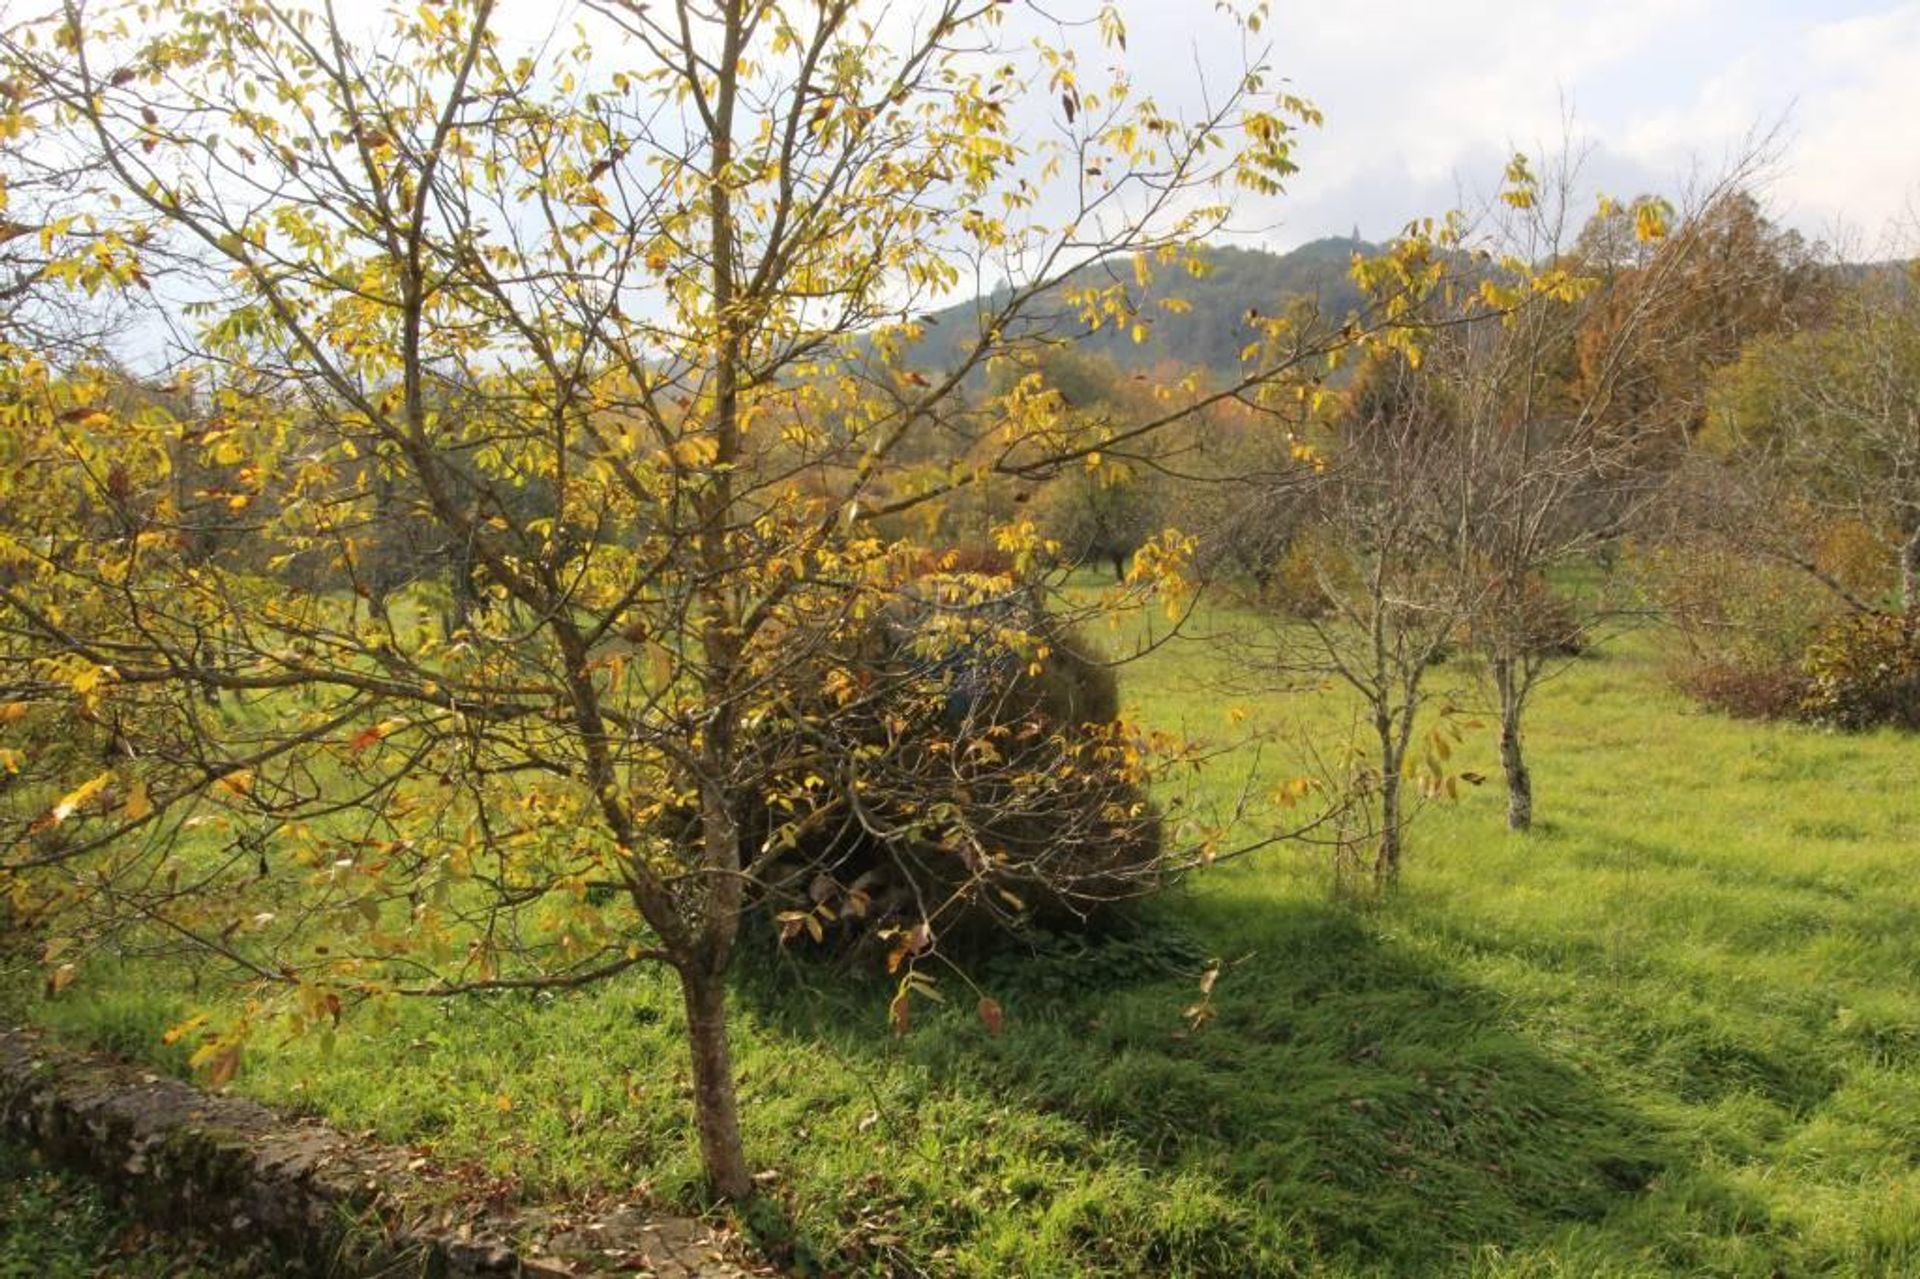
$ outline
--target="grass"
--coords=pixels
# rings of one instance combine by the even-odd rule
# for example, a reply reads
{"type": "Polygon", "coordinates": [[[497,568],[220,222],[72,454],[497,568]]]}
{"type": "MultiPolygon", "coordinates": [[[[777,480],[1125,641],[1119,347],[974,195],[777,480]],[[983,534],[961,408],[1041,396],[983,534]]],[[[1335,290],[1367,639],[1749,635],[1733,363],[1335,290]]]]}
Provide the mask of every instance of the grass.
{"type": "MultiPolygon", "coordinates": [[[[1920,1270],[1920,740],[1737,722],[1693,711],[1665,689],[1644,636],[1577,665],[1542,693],[1530,733],[1542,829],[1512,837],[1495,784],[1420,815],[1403,886],[1379,903],[1337,900],[1322,862],[1289,850],[1213,870],[1155,908],[1139,932],[1102,945],[1056,944],[974,974],[1007,1006],[1006,1034],[989,1040],[957,987],[902,1040],[886,1033],[885,989],[835,980],[762,950],[747,957],[736,993],[738,1057],[750,1145],[773,1204],[755,1223],[796,1265],[839,1273],[1287,1275],[1900,1275],[1920,1270]],[[1225,960],[1209,1023],[1194,1031],[1183,1016],[1207,960],[1225,960]]],[[[535,1197],[643,1190],[673,1204],[698,1202],[677,998],[664,978],[641,974],[580,995],[396,1008],[350,1020],[328,1052],[311,1038],[253,1053],[239,1087],[507,1179],[535,1197]]],[[[33,1014],[71,1032],[151,1057],[158,1034],[196,1001],[175,973],[94,974],[33,1014]]],[[[1227,736],[1217,676],[1233,649],[1175,646],[1129,669],[1125,694],[1150,723],[1227,736]]],[[[1347,715],[1328,694],[1242,698],[1251,724],[1324,733],[1347,715]]],[[[1239,780],[1230,757],[1203,781],[1223,795],[1239,780]]],[[[1471,763],[1497,775],[1484,733],[1467,745],[1471,763]]]]}

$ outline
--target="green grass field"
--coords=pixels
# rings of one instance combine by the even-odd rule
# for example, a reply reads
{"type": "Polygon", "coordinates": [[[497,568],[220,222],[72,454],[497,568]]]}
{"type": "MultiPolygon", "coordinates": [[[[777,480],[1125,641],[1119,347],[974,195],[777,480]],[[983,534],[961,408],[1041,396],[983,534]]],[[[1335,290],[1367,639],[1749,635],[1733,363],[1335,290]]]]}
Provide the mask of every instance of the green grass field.
{"type": "MultiPolygon", "coordinates": [[[[769,1197],[751,1224],[798,1267],[834,1273],[1287,1275],[1902,1275],[1920,1270],[1920,740],[1735,722],[1694,711],[1663,687],[1650,639],[1636,636],[1578,664],[1542,693],[1530,732],[1542,830],[1510,837],[1496,783],[1420,814],[1400,890],[1375,903],[1336,896],[1324,862],[1285,848],[1197,876],[1123,939],[992,962],[972,974],[1007,1007],[1005,1035],[990,1040],[959,993],[900,1040],[886,1031],[886,994],[761,951],[742,963],[736,1037],[749,1139],[769,1197]],[[1224,961],[1209,1022],[1195,1031],[1183,1016],[1208,961],[1224,961]]],[[[532,1197],[644,1191],[683,1206],[698,1200],[676,994],[663,977],[639,976],[579,995],[408,1007],[349,1020],[329,1052],[314,1039],[258,1045],[236,1086],[513,1181],[532,1197]]],[[[1264,725],[1282,736],[1262,757],[1281,772],[1291,735],[1344,724],[1337,698],[1297,693],[1242,699],[1249,721],[1231,730],[1214,681],[1234,650],[1197,644],[1166,649],[1126,671],[1125,698],[1152,724],[1221,737],[1264,725]]],[[[160,1032],[218,987],[189,991],[180,974],[96,971],[32,1015],[98,1042],[153,1057],[160,1032]]],[[[1217,762],[1204,785],[1229,793],[1251,754],[1217,762]]],[[[1485,773],[1498,774],[1484,731],[1465,748],[1485,773]]]]}

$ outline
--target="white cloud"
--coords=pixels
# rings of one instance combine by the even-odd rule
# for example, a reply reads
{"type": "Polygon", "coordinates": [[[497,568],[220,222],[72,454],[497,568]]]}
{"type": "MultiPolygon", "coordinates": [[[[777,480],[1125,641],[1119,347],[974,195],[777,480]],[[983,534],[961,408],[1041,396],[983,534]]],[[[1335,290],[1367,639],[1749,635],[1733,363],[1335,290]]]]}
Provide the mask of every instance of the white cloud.
{"type": "Polygon", "coordinates": [[[1911,3],[1887,15],[1827,24],[1812,31],[1808,46],[1809,59],[1822,79],[1796,110],[1797,135],[1789,154],[1783,194],[1802,209],[1853,222],[1871,238],[1884,235],[1890,222],[1909,216],[1920,186],[1920,6],[1911,3]]]}
{"type": "MultiPolygon", "coordinates": [[[[1280,0],[1273,27],[1275,66],[1327,111],[1326,129],[1300,150],[1304,169],[1284,203],[1249,213],[1249,221],[1283,219],[1282,242],[1342,231],[1354,222],[1376,235],[1493,183],[1508,152],[1558,143],[1568,108],[1581,135],[1596,146],[1591,176],[1617,193],[1674,188],[1697,167],[1712,171],[1755,132],[1784,121],[1781,161],[1767,192],[1781,218],[1815,235],[1848,223],[1872,240],[1920,199],[1920,0],[1873,8],[1870,0],[1617,0],[1605,4],[1568,0],[1458,0],[1448,5],[1389,0],[1334,6],[1306,0],[1280,0]]],[[[1162,56],[1164,80],[1190,76],[1190,5],[1132,0],[1129,21],[1162,56]]]]}
{"type": "Polygon", "coordinates": [[[1920,3],[1908,3],[1879,14],[1802,24],[1783,38],[1752,49],[1702,81],[1690,100],[1671,109],[1642,115],[1623,130],[1622,149],[1651,166],[1672,167],[1694,154],[1713,158],[1717,151],[1736,146],[1750,131],[1784,121],[1783,146],[1770,193],[1781,216],[1806,230],[1821,234],[1848,225],[1875,243],[1920,190],[1920,150],[1914,124],[1920,117],[1920,3]]]}
{"type": "MultiPolygon", "coordinates": [[[[1387,234],[1411,217],[1441,212],[1462,195],[1494,184],[1510,151],[1556,145],[1569,107],[1581,134],[1596,145],[1590,177],[1619,195],[1676,186],[1697,163],[1710,170],[1753,131],[1786,120],[1781,163],[1768,192],[1780,217],[1815,235],[1849,223],[1870,242],[1920,201],[1920,0],[1407,0],[1276,0],[1270,36],[1274,69],[1326,111],[1326,126],[1299,149],[1303,169],[1285,200],[1247,208],[1241,221],[1286,244],[1359,225],[1369,235],[1387,234]]],[[[1207,86],[1217,92],[1238,67],[1241,50],[1209,0],[1119,0],[1130,31],[1130,70],[1165,106],[1197,109],[1207,86]]],[[[565,25],[585,16],[576,0],[513,0],[502,8],[509,38],[537,39],[560,14],[565,25]]],[[[876,0],[884,40],[925,13],[918,0],[876,0]]],[[[1016,43],[1051,23],[1035,11],[1013,6],[1008,34],[1016,43]]],[[[1092,16],[1098,0],[1049,0],[1043,11],[1069,20],[1092,16]]],[[[351,8],[370,8],[378,0],[341,0],[351,8]]]]}

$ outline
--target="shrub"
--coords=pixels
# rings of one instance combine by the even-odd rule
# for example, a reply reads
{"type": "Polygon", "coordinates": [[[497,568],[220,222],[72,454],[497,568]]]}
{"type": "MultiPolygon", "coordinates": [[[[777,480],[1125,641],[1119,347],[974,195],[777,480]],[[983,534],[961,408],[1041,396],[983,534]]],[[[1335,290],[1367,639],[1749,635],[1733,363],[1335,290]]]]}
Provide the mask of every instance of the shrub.
{"type": "Polygon", "coordinates": [[[1634,560],[1635,577],[1681,641],[1669,664],[1669,678],[1682,692],[1709,707],[1736,716],[1754,718],[1797,718],[1807,686],[1802,660],[1810,641],[1840,608],[1837,598],[1804,572],[1778,563],[1758,561],[1711,542],[1663,546],[1634,560]]]}
{"type": "MultiPolygon", "coordinates": [[[[1114,675],[1079,635],[1024,597],[1014,593],[986,602],[976,625],[929,637],[927,618],[894,618],[876,683],[891,690],[876,703],[876,723],[888,725],[884,779],[863,793],[868,812],[859,831],[831,851],[831,884],[815,878],[807,888],[815,909],[824,904],[841,930],[857,936],[921,922],[919,913],[933,906],[943,940],[983,940],[1012,925],[1072,929],[1093,921],[1109,905],[1155,887],[1162,850],[1158,815],[1145,798],[1144,777],[1127,764],[1114,675]],[[855,888],[867,898],[864,911],[850,911],[855,888]],[[1037,638],[1043,647],[1030,652],[1025,638],[1037,638]],[[875,827],[895,833],[875,838],[875,827]]],[[[801,863],[818,864],[827,847],[803,844],[801,863]]]]}
{"type": "Polygon", "coordinates": [[[920,552],[916,568],[922,576],[943,574],[960,575],[1007,576],[1013,572],[1014,562],[1011,554],[994,547],[972,542],[920,552]]]}
{"type": "Polygon", "coordinates": [[[1294,537],[1273,568],[1265,590],[1266,601],[1293,616],[1309,620],[1325,617],[1333,608],[1322,575],[1322,563],[1327,553],[1310,534],[1294,537]]]}
{"type": "Polygon", "coordinates": [[[1857,597],[1866,600],[1886,597],[1898,589],[1896,558],[1891,549],[1898,542],[1898,535],[1889,529],[1871,526],[1856,519],[1842,518],[1825,521],[1818,530],[1813,555],[1816,564],[1857,597]]]}
{"type": "Polygon", "coordinates": [[[1679,690],[1705,707],[1741,719],[1790,719],[1801,714],[1809,683],[1800,667],[1790,664],[1765,665],[1693,658],[1676,665],[1671,676],[1679,690]]]}
{"type": "Polygon", "coordinates": [[[1259,607],[1276,610],[1303,620],[1328,618],[1342,596],[1361,589],[1360,570],[1352,553],[1323,529],[1304,525],[1290,528],[1278,553],[1264,557],[1259,571],[1253,575],[1259,607]]]}
{"type": "Polygon", "coordinates": [[[1528,579],[1520,603],[1520,637],[1527,653],[1553,656],[1576,657],[1585,652],[1588,642],[1585,622],[1574,600],[1564,593],[1555,590],[1541,577],[1537,575],[1528,579]]]}
{"type": "Polygon", "coordinates": [[[1489,605],[1469,620],[1459,640],[1493,657],[1504,652],[1512,656],[1578,657],[1588,649],[1587,623],[1573,598],[1553,588],[1541,574],[1528,575],[1517,592],[1491,592],[1489,605]]]}
{"type": "Polygon", "coordinates": [[[1806,688],[1799,707],[1807,719],[1854,731],[1884,725],[1920,731],[1920,613],[1895,614],[1857,613],[1825,626],[1808,649],[1803,664],[1806,688]]]}
{"type": "Polygon", "coordinates": [[[1797,664],[1813,634],[1842,608],[1840,600],[1803,571],[1777,562],[1756,560],[1727,547],[1706,543],[1663,546],[1636,560],[1636,577],[1685,642],[1703,661],[1763,669],[1797,664]]]}
{"type": "MultiPolygon", "coordinates": [[[[926,923],[942,943],[977,943],[1034,926],[1060,931],[1084,928],[1117,904],[1151,892],[1165,881],[1159,816],[1146,797],[1146,778],[1118,715],[1117,682],[1078,634],[1008,581],[935,574],[920,578],[914,595],[818,660],[817,697],[855,699],[835,706],[841,724],[853,723],[865,749],[858,779],[814,777],[808,734],[821,715],[802,702],[789,720],[762,720],[753,729],[767,758],[796,761],[775,770],[751,808],[736,815],[748,842],[774,854],[760,876],[762,905],[784,937],[866,955],[883,936],[895,947],[926,923]]],[[[691,838],[696,828],[694,811],[684,806],[665,815],[655,832],[666,839],[691,838]]]]}

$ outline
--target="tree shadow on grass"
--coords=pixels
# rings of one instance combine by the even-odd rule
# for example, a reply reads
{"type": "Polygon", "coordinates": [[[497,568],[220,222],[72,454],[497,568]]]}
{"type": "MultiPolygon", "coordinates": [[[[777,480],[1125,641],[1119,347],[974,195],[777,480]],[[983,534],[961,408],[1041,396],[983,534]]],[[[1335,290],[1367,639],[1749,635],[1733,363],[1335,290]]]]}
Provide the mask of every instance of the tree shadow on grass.
{"type": "Polygon", "coordinates": [[[1053,1151],[1064,1160],[1131,1161],[1147,1185],[1142,1205],[1083,1201],[1061,1235],[1078,1268],[1113,1272],[1290,1273],[1328,1266],[1408,1275],[1468,1268],[1482,1249],[1520,1250],[1628,1207],[1681,1158],[1664,1136],[1586,1077],[1546,1056],[1508,1028],[1497,999],[1381,936],[1362,914],[1333,904],[1206,901],[1154,914],[1140,929],[1090,944],[1051,945],[1022,960],[998,959],[974,968],[1007,1011],[1004,1034],[991,1039],[966,1008],[933,1016],[902,1042],[888,1036],[881,1008],[889,991],[773,964],[742,981],[742,999],[768,1030],[824,1038],[852,1071],[902,1057],[925,1071],[939,1092],[992,1098],[996,1104],[1046,1116],[1085,1134],[1086,1148],[1053,1151]],[[1209,948],[1233,947],[1208,999],[1198,987],[1209,948]]]}

